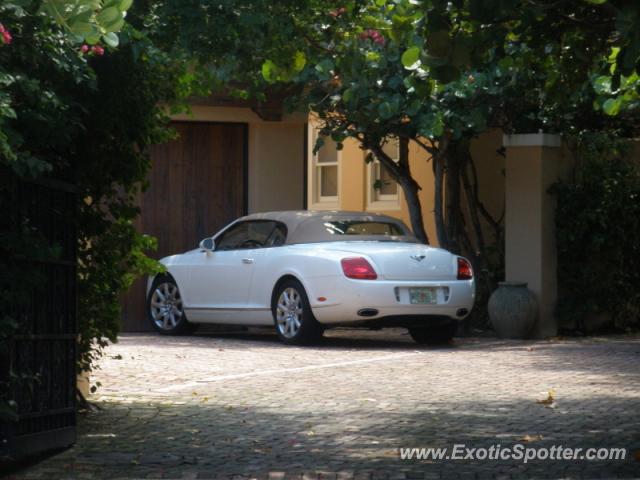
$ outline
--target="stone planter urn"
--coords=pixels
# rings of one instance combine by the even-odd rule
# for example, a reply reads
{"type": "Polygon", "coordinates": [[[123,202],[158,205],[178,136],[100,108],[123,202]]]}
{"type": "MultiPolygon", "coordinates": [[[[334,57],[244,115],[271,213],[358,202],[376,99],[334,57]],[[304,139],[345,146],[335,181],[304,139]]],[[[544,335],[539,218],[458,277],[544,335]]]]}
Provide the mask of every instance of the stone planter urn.
{"type": "Polygon", "coordinates": [[[527,287],[527,283],[521,282],[499,282],[498,287],[492,294],[488,303],[488,310],[491,323],[497,334],[502,338],[520,339],[527,338],[531,333],[537,318],[538,310],[537,300],[533,294],[527,287]]]}

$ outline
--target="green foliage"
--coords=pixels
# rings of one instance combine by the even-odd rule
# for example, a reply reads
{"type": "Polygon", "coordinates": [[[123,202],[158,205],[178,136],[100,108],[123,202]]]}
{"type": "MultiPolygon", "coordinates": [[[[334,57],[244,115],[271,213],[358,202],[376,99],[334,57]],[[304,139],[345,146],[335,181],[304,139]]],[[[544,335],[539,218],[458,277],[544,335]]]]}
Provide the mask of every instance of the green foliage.
{"type": "Polygon", "coordinates": [[[435,111],[436,106],[425,101],[433,87],[423,69],[406,70],[404,64],[416,64],[420,50],[412,44],[412,30],[401,28],[407,18],[414,16],[418,10],[407,2],[399,2],[394,7],[373,5],[347,7],[347,13],[333,20],[328,29],[322,25],[310,26],[308,35],[313,37],[312,47],[316,44],[321,50],[312,50],[310,57],[311,64],[302,74],[300,80],[308,87],[302,100],[324,121],[324,133],[339,141],[349,136],[365,142],[381,144],[388,135],[409,137],[417,135],[418,130],[437,130],[440,119],[435,111]]]}
{"type": "Polygon", "coordinates": [[[615,13],[615,26],[610,43],[611,50],[606,59],[600,59],[600,76],[594,75],[594,88],[598,94],[598,98],[594,105],[596,109],[601,109],[608,115],[614,116],[631,111],[637,111],[640,107],[640,4],[636,2],[623,2],[603,1],[599,4],[606,4],[610,11],[615,13]],[[607,88],[599,88],[605,83],[607,88]]]}
{"type": "Polygon", "coordinates": [[[614,47],[610,56],[606,64],[610,73],[592,77],[592,84],[597,97],[594,101],[594,109],[601,110],[607,115],[614,116],[630,112],[634,112],[640,109],[640,77],[637,71],[633,71],[627,75],[621,74],[618,70],[616,60],[620,52],[620,48],[614,47]]]}
{"type": "MultiPolygon", "coordinates": [[[[89,44],[96,44],[101,40],[106,44],[112,47],[116,47],[120,41],[116,32],[120,32],[125,25],[125,18],[127,11],[132,6],[133,0],[43,0],[40,6],[39,12],[45,15],[67,31],[77,43],[85,41],[89,44]]],[[[26,6],[33,2],[29,0],[12,1],[26,6]]]]}
{"type": "Polygon", "coordinates": [[[249,97],[264,101],[270,82],[290,82],[306,70],[309,50],[304,39],[306,26],[324,18],[336,2],[328,0],[314,0],[302,2],[298,0],[250,0],[246,1],[228,0],[213,2],[198,0],[176,0],[169,2],[149,2],[151,14],[145,18],[145,26],[153,31],[152,39],[155,43],[175,57],[182,57],[188,62],[201,68],[193,68],[194,75],[207,81],[211,88],[221,90],[244,99],[249,97]]]}
{"type": "Polygon", "coordinates": [[[68,36],[45,22],[37,15],[22,9],[18,12],[4,6],[2,12],[3,25],[13,34],[13,42],[0,48],[0,144],[3,163],[19,174],[26,176],[36,176],[51,170],[52,166],[64,163],[64,150],[73,140],[79,130],[82,108],[73,98],[76,85],[92,83],[92,73],[68,36]]]}
{"type": "Polygon", "coordinates": [[[576,141],[575,154],[578,162],[572,179],[556,183],[551,191],[557,196],[556,224],[557,234],[559,296],[557,311],[563,324],[574,328],[583,329],[583,322],[587,314],[610,313],[617,327],[640,327],[640,244],[637,240],[640,235],[640,163],[628,157],[629,144],[609,135],[596,135],[585,133],[576,141]]]}
{"type": "Polygon", "coordinates": [[[179,82],[184,73],[181,66],[176,64],[150,44],[136,44],[141,50],[137,58],[132,55],[135,44],[126,43],[110,55],[94,59],[93,68],[96,75],[96,88],[89,90],[79,99],[90,115],[81,135],[76,142],[76,165],[81,198],[79,214],[80,235],[79,254],[79,304],[81,369],[90,369],[108,341],[115,341],[120,328],[120,295],[141,275],[160,272],[161,266],[144,254],[156,247],[156,239],[138,234],[133,223],[140,211],[134,204],[146,181],[146,175],[151,165],[146,149],[148,145],[165,142],[172,136],[166,126],[168,119],[161,103],[173,104],[180,99],[179,82]]]}
{"type": "MultiPolygon", "coordinates": [[[[120,319],[119,295],[128,287],[136,276],[159,271],[160,265],[144,254],[155,247],[155,240],[141,235],[134,229],[134,220],[138,212],[135,201],[145,184],[150,162],[146,152],[149,145],[162,142],[171,137],[167,114],[181,106],[184,99],[192,92],[193,76],[188,73],[188,65],[166,54],[150,41],[147,32],[125,25],[119,37],[119,47],[101,56],[82,55],[75,37],[52,21],[32,4],[17,8],[1,7],[3,26],[12,32],[13,41],[0,47],[0,194],[3,212],[16,212],[16,206],[6,202],[15,178],[23,179],[63,175],[78,186],[78,272],[80,352],[79,369],[91,369],[107,340],[116,341],[120,319]]],[[[12,314],[19,303],[33,301],[30,292],[38,288],[38,275],[13,261],[17,257],[31,258],[35,254],[57,255],[41,246],[36,232],[0,222],[0,358],[8,359],[8,345],[21,320],[12,314]]],[[[12,370],[6,378],[0,374],[0,409],[11,409],[8,384],[28,381],[12,370]]],[[[144,27],[147,12],[133,10],[128,18],[144,27]]],[[[96,22],[108,22],[105,12],[110,4],[102,2],[96,22]]],[[[121,1],[119,12],[129,5],[121,1]]]]}
{"type": "Polygon", "coordinates": [[[502,49],[509,44],[525,45],[537,54],[528,61],[531,68],[546,63],[547,79],[541,92],[562,102],[562,92],[594,79],[605,77],[609,79],[611,87],[610,92],[600,92],[594,107],[614,116],[637,110],[640,104],[638,75],[640,64],[640,3],[616,0],[589,0],[574,2],[565,2],[514,0],[469,0],[454,2],[432,0],[422,3],[423,16],[421,20],[427,33],[421,62],[433,68],[445,69],[450,76],[438,78],[443,82],[452,81],[464,74],[465,67],[473,69],[484,68],[497,53],[497,61],[508,51],[502,49]]]}
{"type": "MultiPolygon", "coordinates": [[[[42,22],[42,26],[46,28],[53,26],[59,27],[59,31],[65,42],[78,43],[85,42],[90,45],[96,45],[101,41],[110,47],[114,48],[118,46],[120,40],[118,34],[125,26],[125,17],[134,0],[9,0],[0,5],[0,14],[7,14],[17,19],[25,19],[29,17],[35,17],[42,22]]],[[[0,110],[2,101],[0,98],[0,110]]]]}

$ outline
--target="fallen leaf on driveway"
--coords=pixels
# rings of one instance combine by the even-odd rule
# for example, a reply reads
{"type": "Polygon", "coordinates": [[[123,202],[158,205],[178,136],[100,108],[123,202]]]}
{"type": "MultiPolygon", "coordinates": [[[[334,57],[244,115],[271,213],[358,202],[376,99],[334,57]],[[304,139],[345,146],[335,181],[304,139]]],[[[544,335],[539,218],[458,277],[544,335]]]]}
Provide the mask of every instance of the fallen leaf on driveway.
{"type": "Polygon", "coordinates": [[[555,390],[553,389],[549,389],[547,398],[539,400],[538,399],[536,403],[541,404],[545,406],[551,408],[555,408],[552,406],[555,400],[555,390]]]}
{"type": "Polygon", "coordinates": [[[529,442],[541,440],[543,439],[543,436],[541,435],[528,435],[528,434],[516,439],[519,441],[525,442],[529,442]]]}
{"type": "Polygon", "coordinates": [[[566,337],[562,336],[556,336],[554,337],[550,337],[546,339],[548,343],[555,342],[561,342],[566,340],[566,337]]]}

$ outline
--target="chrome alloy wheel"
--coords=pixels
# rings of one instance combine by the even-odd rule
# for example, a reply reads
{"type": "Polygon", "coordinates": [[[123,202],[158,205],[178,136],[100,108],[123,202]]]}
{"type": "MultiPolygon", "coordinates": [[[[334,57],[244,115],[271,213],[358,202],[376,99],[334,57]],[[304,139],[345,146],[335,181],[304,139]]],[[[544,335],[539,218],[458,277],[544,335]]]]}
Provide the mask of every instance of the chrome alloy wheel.
{"type": "Polygon", "coordinates": [[[289,287],[282,291],[277,303],[276,313],[277,325],[280,333],[286,338],[292,338],[296,336],[301,326],[303,312],[302,299],[298,291],[294,287],[289,287]]]}
{"type": "Polygon", "coordinates": [[[152,294],[150,305],[151,315],[155,323],[160,329],[167,330],[172,330],[178,325],[183,315],[183,309],[181,297],[177,286],[172,283],[167,282],[158,284],[152,294]]]}

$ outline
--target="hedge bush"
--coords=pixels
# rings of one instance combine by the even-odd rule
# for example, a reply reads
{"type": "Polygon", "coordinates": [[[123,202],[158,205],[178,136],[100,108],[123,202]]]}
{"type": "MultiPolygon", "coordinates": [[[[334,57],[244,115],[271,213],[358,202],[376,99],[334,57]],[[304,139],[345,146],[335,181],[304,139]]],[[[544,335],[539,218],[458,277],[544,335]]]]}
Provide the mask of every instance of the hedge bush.
{"type": "Polygon", "coordinates": [[[610,319],[608,324],[600,327],[615,327],[619,329],[637,328],[640,324],[640,160],[631,155],[631,143],[599,134],[587,140],[578,140],[574,148],[577,161],[572,178],[555,184],[551,191],[557,196],[556,223],[557,233],[559,298],[556,311],[563,327],[583,332],[590,330],[590,318],[610,319]]]}

